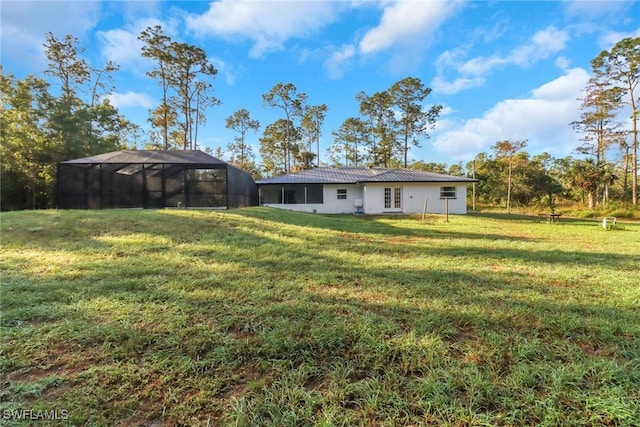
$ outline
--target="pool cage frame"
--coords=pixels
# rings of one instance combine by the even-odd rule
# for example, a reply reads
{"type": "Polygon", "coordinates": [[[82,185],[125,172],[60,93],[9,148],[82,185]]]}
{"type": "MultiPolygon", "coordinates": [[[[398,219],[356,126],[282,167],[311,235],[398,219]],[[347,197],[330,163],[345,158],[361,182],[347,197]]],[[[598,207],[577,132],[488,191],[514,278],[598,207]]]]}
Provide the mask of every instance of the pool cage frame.
{"type": "Polygon", "coordinates": [[[166,150],[123,150],[59,163],[57,170],[57,207],[63,209],[158,208],[197,208],[226,209],[257,205],[258,201],[258,191],[254,180],[249,174],[199,150],[170,151],[166,150]]]}

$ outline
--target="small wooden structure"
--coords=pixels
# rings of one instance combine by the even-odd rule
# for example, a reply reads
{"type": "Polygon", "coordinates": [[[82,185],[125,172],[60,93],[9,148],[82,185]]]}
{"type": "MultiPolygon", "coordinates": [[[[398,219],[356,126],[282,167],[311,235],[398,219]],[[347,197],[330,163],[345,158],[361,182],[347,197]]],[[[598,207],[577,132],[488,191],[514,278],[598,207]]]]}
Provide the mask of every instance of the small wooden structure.
{"type": "Polygon", "coordinates": [[[616,217],[604,217],[602,222],[602,226],[605,231],[608,227],[608,224],[612,224],[614,227],[616,224],[616,217]]]}
{"type": "Polygon", "coordinates": [[[561,214],[557,213],[538,213],[538,219],[540,223],[543,219],[548,223],[550,223],[559,222],[561,214]]]}

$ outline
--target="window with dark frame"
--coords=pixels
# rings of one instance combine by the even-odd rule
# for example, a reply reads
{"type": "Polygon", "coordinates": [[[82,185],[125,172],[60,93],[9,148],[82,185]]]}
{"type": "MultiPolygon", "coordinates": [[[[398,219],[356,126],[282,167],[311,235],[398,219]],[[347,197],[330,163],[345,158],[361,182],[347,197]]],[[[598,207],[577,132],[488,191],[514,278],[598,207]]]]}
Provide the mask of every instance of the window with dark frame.
{"type": "Polygon", "coordinates": [[[453,199],[451,198],[456,198],[456,187],[454,186],[444,186],[440,188],[440,197],[441,199],[448,198],[453,199]]]}
{"type": "Polygon", "coordinates": [[[287,184],[285,185],[266,185],[261,188],[262,194],[262,203],[269,204],[323,204],[323,188],[322,184],[287,184]]]}
{"type": "Polygon", "coordinates": [[[337,199],[340,200],[346,200],[347,198],[347,189],[337,189],[337,199]]]}

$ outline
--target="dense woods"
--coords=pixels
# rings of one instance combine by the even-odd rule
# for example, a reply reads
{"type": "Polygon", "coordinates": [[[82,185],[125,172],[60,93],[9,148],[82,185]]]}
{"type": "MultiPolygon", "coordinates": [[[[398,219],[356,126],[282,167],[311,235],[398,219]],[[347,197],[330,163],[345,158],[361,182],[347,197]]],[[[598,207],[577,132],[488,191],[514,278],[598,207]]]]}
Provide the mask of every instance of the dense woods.
{"type": "Polygon", "coordinates": [[[0,68],[0,94],[2,98],[0,117],[1,198],[1,210],[53,207],[55,198],[54,189],[57,162],[117,150],[129,144],[140,131],[140,127],[128,121],[105,97],[113,91],[111,76],[118,69],[117,65],[109,63],[96,67],[88,63],[83,57],[84,50],[80,47],[78,39],[68,36],[59,40],[49,33],[44,44],[48,67],[44,73],[50,80],[31,75],[20,81],[0,68]]]}
{"type": "MultiPolygon", "coordinates": [[[[227,118],[225,126],[235,132],[234,140],[216,151],[229,162],[247,171],[257,178],[325,165],[403,167],[473,177],[479,181],[469,193],[470,203],[505,207],[509,213],[515,207],[536,207],[553,210],[562,205],[577,205],[590,210],[610,206],[638,206],[638,135],[637,122],[640,105],[640,37],[620,40],[610,51],[603,51],[592,60],[592,77],[584,91],[579,120],[569,124],[579,133],[583,142],[570,157],[556,159],[545,153],[532,155],[526,151],[527,141],[510,140],[496,141],[489,152],[478,153],[471,162],[448,165],[421,160],[409,162],[409,153],[429,137],[443,107],[426,102],[431,91],[416,77],[408,77],[379,92],[354,94],[360,109],[328,133],[322,129],[329,105],[309,103],[308,97],[292,83],[277,82],[269,92],[261,95],[264,107],[279,112],[279,118],[272,123],[260,124],[247,109],[240,109],[227,118]],[[260,160],[247,140],[248,134],[258,134],[260,160]],[[321,136],[331,134],[333,142],[323,154],[320,148],[321,136]]],[[[56,164],[61,161],[127,148],[166,149],[198,149],[198,128],[205,124],[207,110],[222,103],[213,94],[213,81],[218,73],[201,48],[172,40],[159,26],[146,28],[139,36],[143,46],[140,54],[154,65],[146,74],[161,88],[157,106],[149,111],[149,132],[121,115],[107,98],[114,91],[112,75],[118,71],[118,65],[110,62],[98,65],[88,63],[78,39],[69,36],[59,39],[49,32],[44,48],[48,66],[41,77],[32,75],[19,79],[0,67],[0,106],[1,210],[55,207],[56,164]]]]}

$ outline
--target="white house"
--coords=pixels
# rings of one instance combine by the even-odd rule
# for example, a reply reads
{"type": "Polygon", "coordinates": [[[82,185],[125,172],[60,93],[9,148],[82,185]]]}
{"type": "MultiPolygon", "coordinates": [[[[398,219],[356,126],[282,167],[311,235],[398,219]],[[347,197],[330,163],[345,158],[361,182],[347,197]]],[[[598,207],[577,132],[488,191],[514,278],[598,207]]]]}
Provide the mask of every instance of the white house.
{"type": "Polygon", "coordinates": [[[393,169],[366,167],[322,167],[257,181],[261,205],[306,212],[339,214],[344,213],[383,214],[388,213],[422,213],[426,203],[427,213],[440,213],[467,214],[467,184],[476,181],[468,178],[407,169],[393,169]]]}

